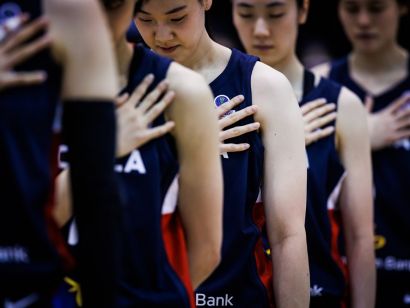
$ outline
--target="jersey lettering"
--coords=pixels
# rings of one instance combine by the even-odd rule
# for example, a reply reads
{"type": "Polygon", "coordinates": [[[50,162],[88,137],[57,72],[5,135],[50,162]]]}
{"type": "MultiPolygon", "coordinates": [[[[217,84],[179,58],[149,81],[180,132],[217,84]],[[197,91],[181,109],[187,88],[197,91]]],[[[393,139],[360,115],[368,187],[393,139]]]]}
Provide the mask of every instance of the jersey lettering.
{"type": "Polygon", "coordinates": [[[200,306],[215,307],[227,307],[234,306],[233,303],[233,296],[229,296],[228,294],[225,294],[225,296],[214,297],[212,296],[206,296],[205,294],[197,293],[196,296],[196,305],[200,307],[200,306]]]}

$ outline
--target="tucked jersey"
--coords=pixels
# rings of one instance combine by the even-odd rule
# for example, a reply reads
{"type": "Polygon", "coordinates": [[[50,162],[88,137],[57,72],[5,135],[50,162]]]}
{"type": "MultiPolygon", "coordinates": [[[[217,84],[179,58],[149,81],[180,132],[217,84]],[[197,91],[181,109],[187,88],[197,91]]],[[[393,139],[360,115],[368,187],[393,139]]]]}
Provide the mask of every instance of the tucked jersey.
{"type": "MultiPolygon", "coordinates": [[[[308,160],[307,187],[307,206],[305,227],[306,227],[310,274],[311,292],[311,297],[321,297],[319,296],[343,298],[346,291],[346,268],[342,260],[339,250],[339,244],[342,226],[341,225],[340,214],[337,203],[344,177],[345,171],[339,159],[335,143],[335,135],[334,133],[311,144],[306,148],[308,160]]],[[[300,106],[319,98],[325,98],[327,103],[337,104],[342,86],[323,78],[315,86],[315,77],[310,71],[304,71],[304,91],[300,106]]]]}
{"type": "MultiPolygon", "coordinates": [[[[263,218],[258,221],[259,215],[253,215],[264,211],[257,211],[255,205],[260,190],[263,173],[263,146],[259,133],[253,132],[228,141],[235,143],[249,143],[251,146],[249,150],[243,152],[223,154],[222,158],[224,182],[223,242],[221,263],[206,281],[196,290],[196,307],[269,307],[269,298],[263,275],[269,276],[268,272],[272,272],[268,265],[269,256],[265,255],[261,242],[261,229],[263,225],[263,218]]],[[[217,106],[240,94],[244,95],[245,99],[235,110],[240,110],[252,104],[251,77],[257,58],[242,53],[234,49],[226,68],[210,85],[215,97],[215,102],[217,106]]],[[[243,125],[253,122],[253,117],[247,117],[234,125],[243,125]]]]}
{"type": "MultiPolygon", "coordinates": [[[[378,271],[378,289],[386,291],[378,292],[378,302],[380,297],[386,298],[386,305],[397,307],[410,305],[410,191],[409,187],[410,179],[410,138],[397,141],[394,145],[372,152],[372,159],[374,190],[374,205],[376,264],[378,271]],[[393,288],[394,296],[387,295],[387,288],[393,288]],[[390,283],[384,283],[385,277],[389,277],[390,283]]],[[[354,92],[363,100],[369,94],[357,83],[351,77],[347,56],[332,63],[329,77],[334,80],[344,85],[354,92]]],[[[382,110],[410,89],[410,60],[407,77],[383,93],[374,97],[374,112],[382,110]]]]}
{"type": "MultiPolygon", "coordinates": [[[[59,236],[57,228],[51,218],[51,211],[53,191],[51,175],[57,155],[53,152],[53,125],[60,87],[61,74],[60,69],[53,61],[47,49],[14,68],[21,71],[44,70],[49,75],[46,81],[38,85],[12,88],[0,91],[0,296],[13,296],[19,293],[49,290],[59,277],[63,267],[61,253],[65,253],[64,245],[59,236]]],[[[23,12],[28,12],[31,18],[37,18],[42,14],[41,0],[0,0],[0,23],[23,12]]]]}

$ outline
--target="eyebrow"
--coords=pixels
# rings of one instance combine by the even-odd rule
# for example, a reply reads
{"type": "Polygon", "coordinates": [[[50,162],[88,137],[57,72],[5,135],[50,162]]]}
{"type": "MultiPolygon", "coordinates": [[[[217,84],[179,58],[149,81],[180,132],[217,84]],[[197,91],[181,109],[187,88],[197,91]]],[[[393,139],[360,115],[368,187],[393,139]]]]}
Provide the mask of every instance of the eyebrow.
{"type": "MultiPolygon", "coordinates": [[[[284,3],[282,2],[275,1],[267,4],[266,3],[266,7],[269,8],[276,7],[284,5],[284,3]]],[[[240,7],[248,8],[252,8],[255,6],[244,2],[239,2],[237,5],[240,7]]]]}
{"type": "MultiPolygon", "coordinates": [[[[180,11],[186,8],[187,6],[188,5],[183,5],[178,7],[177,7],[170,10],[166,12],[165,11],[165,15],[169,15],[180,11]]],[[[150,13],[145,11],[141,9],[139,12],[144,14],[151,15],[150,13]]]]}

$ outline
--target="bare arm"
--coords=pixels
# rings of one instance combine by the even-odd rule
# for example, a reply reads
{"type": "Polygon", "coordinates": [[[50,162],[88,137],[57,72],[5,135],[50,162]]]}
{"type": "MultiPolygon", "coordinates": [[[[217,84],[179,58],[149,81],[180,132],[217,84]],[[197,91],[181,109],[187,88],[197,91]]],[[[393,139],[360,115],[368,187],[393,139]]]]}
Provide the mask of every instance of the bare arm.
{"type": "Polygon", "coordinates": [[[371,163],[369,136],[366,124],[366,113],[358,97],[344,87],[339,100],[339,108],[336,129],[338,141],[338,149],[343,164],[347,172],[341,192],[340,205],[343,219],[347,260],[349,271],[352,307],[357,308],[374,307],[375,301],[376,274],[375,269],[373,223],[371,163]]]}
{"type": "Polygon", "coordinates": [[[180,188],[178,204],[186,234],[190,267],[191,279],[194,289],[209,276],[219,262],[222,239],[222,202],[223,184],[218,139],[219,132],[216,112],[213,106],[212,94],[202,77],[173,62],[167,77],[170,83],[170,87],[176,94],[175,100],[169,109],[169,118],[175,122],[174,134],[176,142],[180,166],[180,173],[179,184],[180,188]],[[189,79],[190,87],[184,86],[189,79]]]}
{"type": "Polygon", "coordinates": [[[306,161],[303,124],[301,113],[289,82],[284,76],[261,63],[256,64],[252,77],[252,91],[253,101],[259,108],[255,119],[261,123],[265,153],[264,200],[269,240],[272,248],[272,254],[274,277],[274,290],[277,307],[309,307],[309,274],[305,227],[307,162],[306,161]]]}
{"type": "Polygon", "coordinates": [[[72,0],[68,1],[54,0],[43,0],[44,4],[44,10],[50,24],[50,35],[52,39],[52,49],[56,59],[64,66],[64,77],[62,94],[63,98],[74,99],[72,98],[107,99],[112,101],[118,92],[118,81],[115,57],[107,22],[98,1],[94,0],[72,0]]]}
{"type": "Polygon", "coordinates": [[[52,51],[55,58],[61,65],[63,70],[62,100],[68,102],[64,108],[63,123],[65,141],[70,148],[70,173],[72,197],[79,235],[78,269],[81,279],[84,307],[115,307],[116,295],[115,288],[117,284],[120,261],[119,236],[121,228],[121,211],[119,194],[113,167],[115,152],[115,115],[113,102],[118,89],[116,65],[108,28],[98,0],[43,0],[44,13],[49,21],[50,35],[52,39],[52,51]]]}

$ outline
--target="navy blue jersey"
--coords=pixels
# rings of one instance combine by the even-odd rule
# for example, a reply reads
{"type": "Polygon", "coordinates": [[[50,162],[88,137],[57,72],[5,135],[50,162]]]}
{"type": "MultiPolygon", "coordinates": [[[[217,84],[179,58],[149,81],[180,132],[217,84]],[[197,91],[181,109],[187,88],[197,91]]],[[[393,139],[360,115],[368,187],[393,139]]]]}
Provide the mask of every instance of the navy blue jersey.
{"type": "MultiPolygon", "coordinates": [[[[151,141],[123,157],[116,160],[115,169],[119,175],[120,189],[124,202],[124,228],[122,236],[124,240],[123,246],[122,273],[118,301],[118,307],[193,307],[193,291],[190,283],[188,258],[185,243],[185,238],[177,210],[178,180],[177,182],[178,162],[174,142],[170,134],[151,141]]],[[[171,61],[156,54],[138,44],[135,48],[130,68],[128,84],[122,92],[132,94],[134,90],[148,74],[154,74],[155,79],[149,90],[150,91],[161,81],[166,77],[171,61]]],[[[71,226],[67,241],[75,247],[77,241],[75,227],[71,226]]],[[[67,303],[66,294],[73,284],[66,279],[62,294],[59,300],[67,303]]],[[[164,114],[154,121],[154,126],[164,124],[164,114]]],[[[63,153],[61,167],[65,168],[65,157],[63,153]]],[[[72,273],[68,279],[76,280],[76,274],[72,273]]],[[[63,152],[68,150],[63,146],[63,152]]]]}
{"type": "MultiPolygon", "coordinates": [[[[342,298],[346,290],[346,269],[341,258],[338,247],[341,228],[339,210],[337,206],[338,198],[344,177],[344,168],[340,162],[335,143],[335,135],[334,133],[311,144],[307,148],[308,163],[306,227],[310,274],[311,292],[311,297],[331,297],[342,298]]],[[[303,97],[300,103],[301,106],[313,100],[320,98],[326,99],[327,103],[338,103],[341,87],[332,81],[322,78],[316,86],[314,82],[315,76],[310,71],[305,71],[304,78],[304,90],[303,97]]]]}
{"type": "MultiPolygon", "coordinates": [[[[9,294],[39,291],[50,288],[58,277],[62,269],[62,263],[58,250],[59,244],[58,230],[51,218],[51,209],[53,192],[51,179],[52,167],[52,157],[56,157],[52,152],[53,124],[60,86],[61,74],[59,68],[52,60],[48,50],[38,54],[17,67],[16,70],[45,70],[48,75],[47,81],[39,85],[13,88],[7,89],[0,92],[0,297],[9,294]]],[[[18,15],[22,12],[28,12],[33,19],[41,15],[41,0],[22,0],[16,1],[0,0],[0,22],[4,22],[7,18],[18,15]]]]}
{"type": "MultiPolygon", "coordinates": [[[[410,305],[410,191],[409,187],[410,179],[410,139],[407,138],[396,142],[395,144],[384,149],[372,152],[372,159],[374,190],[374,211],[376,242],[376,263],[378,271],[378,304],[385,300],[386,305],[397,307],[410,305]],[[389,295],[388,288],[393,289],[389,295]]],[[[368,93],[351,78],[347,57],[332,63],[330,78],[344,85],[354,91],[363,101],[368,93]]],[[[383,93],[374,97],[374,112],[381,111],[405,92],[410,90],[410,61],[409,70],[406,78],[383,93]]]]}
{"type": "MultiPolygon", "coordinates": [[[[270,259],[264,253],[260,244],[261,226],[255,220],[255,204],[257,200],[261,185],[263,173],[263,148],[261,139],[258,133],[254,132],[232,139],[232,143],[249,143],[251,146],[249,150],[243,152],[224,154],[222,159],[224,180],[223,242],[221,263],[209,278],[197,289],[196,298],[197,307],[207,306],[260,307],[269,307],[269,297],[264,282],[264,275],[270,275],[262,269],[270,259]]],[[[240,94],[244,95],[245,101],[234,109],[239,110],[252,105],[251,77],[257,58],[243,54],[234,49],[226,68],[210,85],[215,97],[215,104],[219,105],[240,94]]],[[[234,125],[243,125],[253,122],[253,118],[249,117],[234,125]]],[[[270,267],[267,272],[272,272],[270,267]]]]}
{"type": "MultiPolygon", "coordinates": [[[[120,306],[145,307],[190,307],[192,295],[178,274],[178,269],[174,269],[170,263],[163,239],[162,214],[171,214],[176,204],[176,178],[178,170],[178,163],[172,138],[168,136],[158,138],[150,142],[117,161],[116,170],[121,173],[121,185],[126,198],[125,220],[126,224],[126,236],[124,263],[124,278],[121,290],[120,306]]],[[[135,51],[130,70],[129,84],[124,91],[131,93],[147,74],[154,73],[155,81],[153,86],[165,78],[171,61],[157,55],[145,48],[138,46],[135,51]]],[[[165,122],[163,116],[158,119],[154,125],[165,122]]]]}

